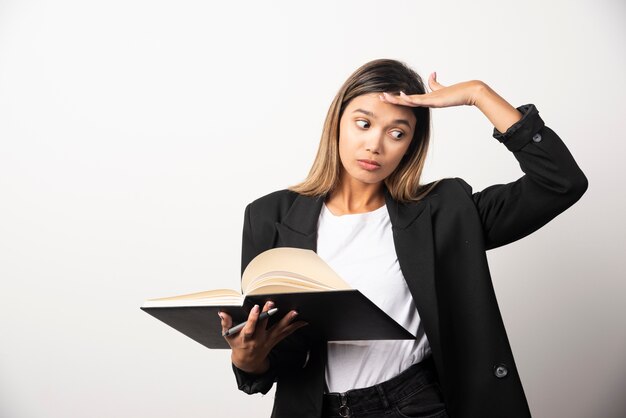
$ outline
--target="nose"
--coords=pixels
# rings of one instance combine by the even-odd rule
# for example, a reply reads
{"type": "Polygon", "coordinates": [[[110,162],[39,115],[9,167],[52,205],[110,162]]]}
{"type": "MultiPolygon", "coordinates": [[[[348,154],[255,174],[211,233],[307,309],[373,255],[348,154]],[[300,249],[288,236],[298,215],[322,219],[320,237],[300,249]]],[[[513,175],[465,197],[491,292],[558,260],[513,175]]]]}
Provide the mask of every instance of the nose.
{"type": "Polygon", "coordinates": [[[365,143],[365,149],[373,154],[380,154],[382,150],[384,136],[384,132],[377,132],[372,129],[367,137],[365,143]]]}

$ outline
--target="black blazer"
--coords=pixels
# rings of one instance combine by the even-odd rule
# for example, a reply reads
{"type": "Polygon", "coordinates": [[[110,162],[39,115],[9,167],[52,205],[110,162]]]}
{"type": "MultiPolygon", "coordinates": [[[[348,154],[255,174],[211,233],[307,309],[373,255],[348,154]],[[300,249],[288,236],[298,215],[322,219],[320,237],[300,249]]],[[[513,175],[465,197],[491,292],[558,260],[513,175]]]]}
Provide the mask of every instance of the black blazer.
{"type": "MultiPolygon", "coordinates": [[[[398,204],[386,191],[386,203],[392,224],[394,243],[400,266],[416,305],[431,347],[449,417],[504,418],[529,417],[530,413],[499,310],[491,280],[485,251],[514,241],[535,231],[577,201],[587,189],[586,178],[559,137],[545,125],[533,104],[519,107],[524,117],[503,134],[496,130],[493,135],[513,153],[525,175],[513,183],[492,186],[476,193],[460,178],[443,179],[420,203],[398,204]]],[[[270,370],[263,375],[251,375],[233,367],[239,388],[247,393],[268,392],[275,380],[277,387],[272,417],[320,417],[325,381],[326,344],[314,341],[304,327],[277,345],[270,354],[270,370]]],[[[308,197],[284,190],[263,197],[249,204],[245,211],[242,252],[242,270],[259,253],[270,248],[286,246],[316,250],[317,224],[324,197],[308,197]]]]}

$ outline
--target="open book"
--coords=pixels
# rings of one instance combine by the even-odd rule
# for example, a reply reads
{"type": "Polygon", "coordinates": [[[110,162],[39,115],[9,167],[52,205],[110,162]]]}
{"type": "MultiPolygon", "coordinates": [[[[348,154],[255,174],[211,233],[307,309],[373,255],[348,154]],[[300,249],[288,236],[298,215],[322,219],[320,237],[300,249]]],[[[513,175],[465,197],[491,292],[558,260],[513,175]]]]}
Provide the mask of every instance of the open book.
{"type": "Polygon", "coordinates": [[[246,268],[242,276],[242,293],[228,289],[219,289],[177,296],[146,300],[141,309],[200,343],[210,348],[230,348],[221,334],[222,330],[217,312],[222,310],[233,317],[233,325],[245,321],[251,308],[256,304],[262,307],[267,300],[272,300],[279,312],[268,319],[268,328],[293,309],[299,311],[298,320],[308,321],[311,334],[326,341],[389,339],[414,339],[412,335],[360,292],[352,288],[331,269],[314,251],[296,248],[283,247],[268,250],[255,257],[246,268]]]}

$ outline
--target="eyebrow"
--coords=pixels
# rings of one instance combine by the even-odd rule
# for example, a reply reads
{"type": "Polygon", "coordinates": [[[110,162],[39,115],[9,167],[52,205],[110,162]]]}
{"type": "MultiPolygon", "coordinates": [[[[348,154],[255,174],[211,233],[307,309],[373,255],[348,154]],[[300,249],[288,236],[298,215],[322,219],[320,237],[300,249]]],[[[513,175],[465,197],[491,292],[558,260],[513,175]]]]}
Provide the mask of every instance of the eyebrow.
{"type": "MultiPolygon", "coordinates": [[[[391,122],[394,124],[405,124],[410,130],[411,128],[410,122],[405,119],[396,119],[391,122]]],[[[355,110],[354,109],[353,113],[359,112],[371,117],[375,118],[376,117],[373,112],[371,112],[360,108],[355,110]]]]}

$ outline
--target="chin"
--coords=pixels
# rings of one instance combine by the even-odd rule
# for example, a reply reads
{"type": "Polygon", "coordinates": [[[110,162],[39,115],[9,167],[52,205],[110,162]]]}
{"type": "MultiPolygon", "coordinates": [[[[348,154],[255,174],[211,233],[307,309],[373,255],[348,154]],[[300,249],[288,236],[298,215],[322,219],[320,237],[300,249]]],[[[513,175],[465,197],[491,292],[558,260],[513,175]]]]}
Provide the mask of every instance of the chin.
{"type": "Polygon", "coordinates": [[[378,184],[382,182],[383,182],[386,177],[383,177],[378,175],[372,176],[374,175],[360,175],[358,176],[350,176],[354,179],[362,183],[367,184],[378,184]]]}

